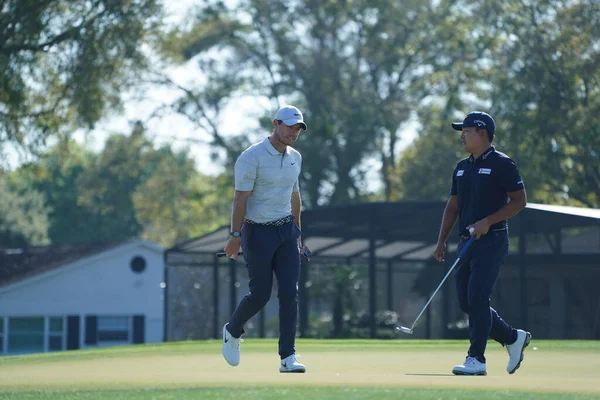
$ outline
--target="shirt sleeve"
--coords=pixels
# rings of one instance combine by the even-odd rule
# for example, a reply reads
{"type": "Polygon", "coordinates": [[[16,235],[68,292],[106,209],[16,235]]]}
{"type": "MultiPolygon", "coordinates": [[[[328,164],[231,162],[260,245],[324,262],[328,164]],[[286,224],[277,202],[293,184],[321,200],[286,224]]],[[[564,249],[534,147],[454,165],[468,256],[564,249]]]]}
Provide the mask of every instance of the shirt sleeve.
{"type": "Polygon", "coordinates": [[[452,177],[452,184],[451,188],[450,195],[453,196],[457,195],[457,187],[456,176],[458,169],[458,165],[457,165],[454,170],[452,177]]]}
{"type": "Polygon", "coordinates": [[[257,176],[258,164],[255,158],[248,153],[242,153],[236,161],[234,168],[235,190],[240,191],[249,191],[253,190],[257,176]]]}
{"type": "Polygon", "coordinates": [[[500,185],[503,190],[507,193],[517,191],[524,189],[524,185],[523,180],[517,167],[514,161],[510,159],[507,159],[502,168],[502,173],[500,177],[500,185]]]}

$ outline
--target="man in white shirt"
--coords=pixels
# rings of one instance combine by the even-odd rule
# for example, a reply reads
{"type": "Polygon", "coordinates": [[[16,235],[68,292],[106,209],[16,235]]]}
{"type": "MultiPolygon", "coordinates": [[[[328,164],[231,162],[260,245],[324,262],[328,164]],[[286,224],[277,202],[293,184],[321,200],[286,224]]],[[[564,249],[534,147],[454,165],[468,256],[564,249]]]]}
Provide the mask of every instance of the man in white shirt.
{"type": "Polygon", "coordinates": [[[245,323],[265,306],[271,295],[274,272],[278,282],[279,314],[279,354],[281,359],[280,372],[305,372],[305,366],[297,361],[295,354],[295,343],[298,309],[298,284],[300,272],[301,231],[300,226],[301,201],[298,182],[302,160],[300,153],[290,146],[297,140],[301,129],[306,130],[302,114],[298,108],[288,105],[280,108],[275,114],[272,134],[264,140],[249,147],[238,158],[235,165],[235,192],[232,209],[230,236],[224,248],[226,255],[236,259],[241,245],[249,275],[249,292],[240,303],[223,329],[223,356],[230,365],[237,366],[240,360],[240,343],[245,323]]]}

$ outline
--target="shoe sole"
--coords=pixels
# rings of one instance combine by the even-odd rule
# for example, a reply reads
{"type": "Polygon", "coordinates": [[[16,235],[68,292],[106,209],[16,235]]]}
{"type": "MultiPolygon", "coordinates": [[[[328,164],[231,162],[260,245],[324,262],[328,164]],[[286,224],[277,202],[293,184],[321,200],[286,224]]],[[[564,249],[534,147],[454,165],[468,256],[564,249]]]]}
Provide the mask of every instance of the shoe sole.
{"type": "Polygon", "coordinates": [[[461,376],[485,376],[487,375],[487,371],[484,371],[476,373],[466,373],[461,371],[457,371],[453,370],[452,372],[454,375],[461,376]]]}
{"type": "Polygon", "coordinates": [[[284,371],[280,370],[280,373],[304,373],[307,371],[305,370],[294,370],[284,371]]]}
{"type": "Polygon", "coordinates": [[[521,349],[520,360],[513,370],[508,373],[513,375],[520,366],[524,358],[524,352],[525,348],[529,346],[532,337],[530,333],[526,331],[526,336],[525,341],[522,348],[521,349]]]}

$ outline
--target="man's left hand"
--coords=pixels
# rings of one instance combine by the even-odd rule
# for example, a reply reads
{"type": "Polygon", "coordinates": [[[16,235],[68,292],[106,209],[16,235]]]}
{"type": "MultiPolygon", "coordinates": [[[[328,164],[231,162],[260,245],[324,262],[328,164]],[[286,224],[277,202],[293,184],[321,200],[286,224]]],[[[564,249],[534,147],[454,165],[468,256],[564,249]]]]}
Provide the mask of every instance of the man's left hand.
{"type": "Polygon", "coordinates": [[[304,245],[304,246],[299,247],[299,251],[301,256],[303,257],[308,261],[310,261],[312,256],[311,252],[308,247],[304,245]]]}
{"type": "Polygon", "coordinates": [[[476,241],[477,240],[482,236],[488,233],[490,226],[486,218],[483,219],[478,221],[474,224],[467,226],[467,230],[474,228],[473,232],[471,232],[471,236],[475,236],[476,241]]]}

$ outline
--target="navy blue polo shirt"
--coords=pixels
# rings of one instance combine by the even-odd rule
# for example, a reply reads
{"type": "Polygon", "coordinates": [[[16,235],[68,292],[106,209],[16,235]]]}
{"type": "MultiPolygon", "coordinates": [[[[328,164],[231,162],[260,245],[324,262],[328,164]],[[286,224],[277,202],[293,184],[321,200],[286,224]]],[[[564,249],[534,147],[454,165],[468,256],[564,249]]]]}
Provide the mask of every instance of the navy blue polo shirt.
{"type": "MultiPolygon", "coordinates": [[[[467,235],[466,227],[494,213],[503,207],[509,200],[507,193],[524,189],[524,184],[516,165],[508,156],[498,151],[492,146],[476,159],[472,155],[458,163],[454,171],[452,182],[451,195],[456,195],[458,200],[459,219],[457,228],[459,235],[467,235]]],[[[507,223],[505,219],[491,226],[490,231],[507,229],[507,223]]]]}

